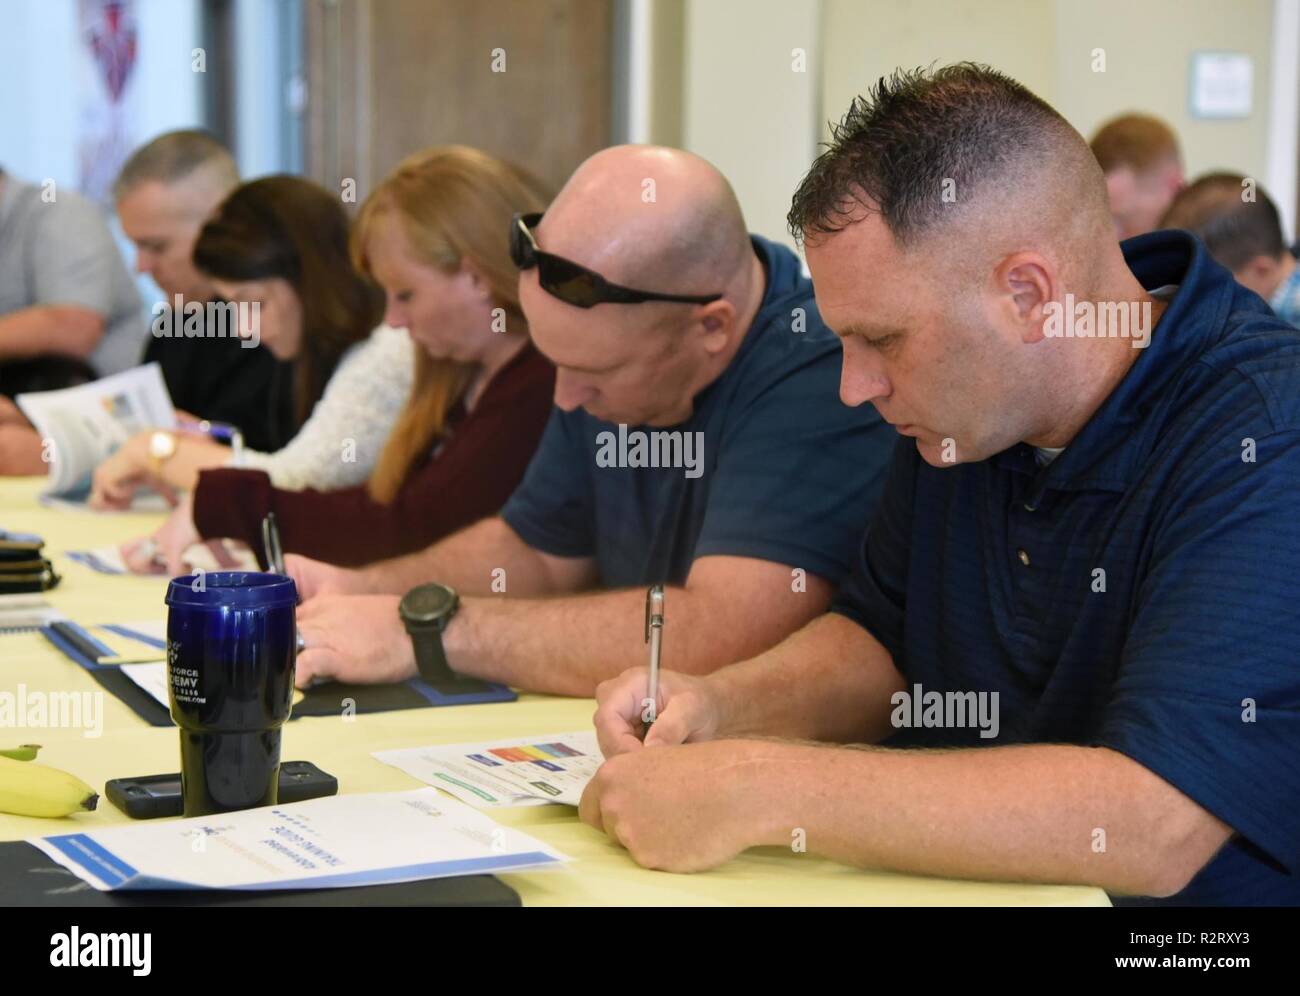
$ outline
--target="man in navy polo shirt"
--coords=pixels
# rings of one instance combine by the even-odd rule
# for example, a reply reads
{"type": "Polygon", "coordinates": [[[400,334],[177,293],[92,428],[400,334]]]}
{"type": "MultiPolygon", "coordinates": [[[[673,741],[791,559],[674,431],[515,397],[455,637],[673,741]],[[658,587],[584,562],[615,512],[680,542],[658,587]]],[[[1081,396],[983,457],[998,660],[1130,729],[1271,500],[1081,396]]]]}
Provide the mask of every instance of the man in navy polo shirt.
{"type": "Polygon", "coordinates": [[[1161,232],[1114,244],[1101,173],[1079,135],[1045,103],[993,69],[963,64],[932,72],[898,73],[853,107],[796,194],[790,223],[804,238],[823,316],[844,342],[842,393],[847,402],[869,401],[903,434],[879,508],[832,611],[767,653],[703,677],[666,675],[657,722],[644,738],[633,702],[646,677],[636,671],[601,686],[597,725],[608,760],[583,798],[582,817],[625,843],[640,863],[673,870],[709,867],[756,843],[786,843],[801,829],[808,849],[849,863],[943,876],[1099,885],[1118,898],[1216,904],[1300,902],[1300,848],[1300,524],[1300,339],[1184,232],[1161,232]],[[743,739],[751,734],[883,746],[861,749],[743,739]]]}
{"type": "Polygon", "coordinates": [[[628,146],[602,151],[581,165],[542,218],[518,218],[512,233],[521,302],[535,346],[556,365],[555,408],[525,478],[502,512],[413,555],[350,572],[292,556],[288,564],[306,600],[297,617],[306,648],[297,661],[299,683],[321,676],[375,682],[415,677],[420,639],[436,639],[450,667],[461,674],[537,691],[591,696],[598,682],[645,658],[646,585],[667,584],[663,660],[687,671],[704,672],[764,650],[824,611],[851,564],[853,544],[875,507],[895,437],[874,412],[845,407],[837,397],[840,345],[817,315],[811,285],[792,251],[748,233],[733,191],[708,162],[674,149],[628,146]],[[442,607],[435,636],[404,633],[398,596],[416,587],[442,607]]]}

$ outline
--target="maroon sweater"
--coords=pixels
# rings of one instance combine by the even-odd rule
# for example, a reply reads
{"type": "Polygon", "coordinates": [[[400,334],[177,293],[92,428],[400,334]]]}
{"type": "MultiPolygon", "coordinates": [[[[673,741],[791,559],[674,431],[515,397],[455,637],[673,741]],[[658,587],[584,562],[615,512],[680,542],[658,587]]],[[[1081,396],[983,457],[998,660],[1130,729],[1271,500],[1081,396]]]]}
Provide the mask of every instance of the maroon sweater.
{"type": "Polygon", "coordinates": [[[448,416],[449,433],[436,453],[412,468],[391,503],[383,505],[371,500],[364,485],[334,491],[286,490],[273,487],[267,474],[260,470],[225,468],[201,471],[194,495],[194,520],[201,537],[242,539],[264,561],[260,525],[267,512],[275,512],[283,549],[339,565],[354,566],[419,550],[440,538],[499,511],[520,481],[541,437],[552,403],[554,369],[529,343],[487,385],[470,414],[459,403],[448,416]]]}

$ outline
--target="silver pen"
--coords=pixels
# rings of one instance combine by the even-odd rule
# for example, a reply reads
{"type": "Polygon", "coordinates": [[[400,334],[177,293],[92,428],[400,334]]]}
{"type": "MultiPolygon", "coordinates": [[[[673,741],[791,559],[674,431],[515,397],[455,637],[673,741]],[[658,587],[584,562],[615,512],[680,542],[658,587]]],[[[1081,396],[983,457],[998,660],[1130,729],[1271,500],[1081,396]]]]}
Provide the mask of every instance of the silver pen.
{"type": "Polygon", "coordinates": [[[649,668],[647,698],[647,708],[644,714],[646,732],[653,725],[656,716],[661,652],[662,631],[664,626],[664,607],[665,601],[663,585],[654,585],[649,589],[646,600],[645,639],[649,646],[649,668]]]}
{"type": "Polygon", "coordinates": [[[282,575],[286,574],[279,532],[275,512],[268,512],[262,521],[262,534],[265,557],[268,565],[273,572],[282,575]]]}

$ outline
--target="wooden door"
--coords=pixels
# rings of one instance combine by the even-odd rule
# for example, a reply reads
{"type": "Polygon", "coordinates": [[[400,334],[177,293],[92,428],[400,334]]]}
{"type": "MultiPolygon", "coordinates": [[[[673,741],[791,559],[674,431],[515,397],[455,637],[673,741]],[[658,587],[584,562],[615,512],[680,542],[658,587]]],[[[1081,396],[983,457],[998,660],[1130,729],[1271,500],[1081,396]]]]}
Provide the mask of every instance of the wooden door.
{"type": "Polygon", "coordinates": [[[526,166],[558,188],[577,164],[611,140],[611,0],[306,0],[303,7],[307,97],[304,164],[307,175],[336,190],[347,177],[356,180],[357,202],[407,154],[434,144],[471,144],[526,166]]]}

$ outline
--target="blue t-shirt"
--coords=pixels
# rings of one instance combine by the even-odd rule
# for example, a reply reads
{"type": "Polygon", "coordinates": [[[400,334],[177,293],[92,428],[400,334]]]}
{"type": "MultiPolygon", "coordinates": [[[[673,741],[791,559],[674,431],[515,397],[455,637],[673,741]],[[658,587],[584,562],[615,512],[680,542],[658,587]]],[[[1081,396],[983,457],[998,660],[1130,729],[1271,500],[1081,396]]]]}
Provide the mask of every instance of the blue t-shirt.
{"type": "Polygon", "coordinates": [[[1238,835],[1169,904],[1300,903],[1300,375],[1300,335],[1280,321],[1185,232],[1157,232],[1124,242],[1125,260],[1146,289],[1179,285],[1141,357],[1072,442],[1045,467],[1023,443],[981,462],[937,470],[923,462],[908,439],[896,451],[880,507],[833,608],[870,630],[891,653],[909,687],[939,693],[998,692],[1000,732],[989,740],[976,728],[906,728],[890,738],[890,745],[978,746],[1044,742],[1108,747],[1136,760],[1232,827],[1238,835]]]}
{"type": "Polygon", "coordinates": [[[594,418],[581,409],[569,412],[553,409],[540,444],[522,482],[503,509],[502,516],[530,547],[560,557],[596,557],[601,584],[612,588],[684,582],[695,558],[713,555],[743,556],[786,564],[837,583],[850,567],[852,552],[876,504],[895,436],[870,405],[851,409],[838,400],[841,348],[816,311],[812,286],[792,251],[754,236],[753,247],[765,266],[767,284],[761,307],[726,371],[695,397],[692,416],[673,427],[621,426],[594,418]],[[690,433],[703,445],[677,448],[658,466],[636,466],[667,450],[638,434],[656,432],[690,433]],[[694,468],[661,464],[694,459],[694,468]]]}

